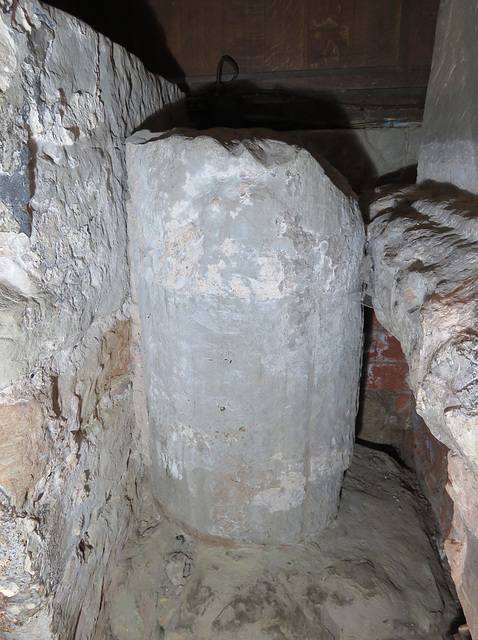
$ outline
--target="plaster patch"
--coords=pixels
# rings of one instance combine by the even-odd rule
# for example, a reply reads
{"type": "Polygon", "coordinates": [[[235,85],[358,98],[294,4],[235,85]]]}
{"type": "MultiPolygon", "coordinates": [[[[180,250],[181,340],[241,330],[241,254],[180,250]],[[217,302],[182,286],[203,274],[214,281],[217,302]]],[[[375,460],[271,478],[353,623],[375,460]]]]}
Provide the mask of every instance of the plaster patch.
{"type": "Polygon", "coordinates": [[[203,254],[203,234],[200,229],[191,224],[187,224],[181,228],[177,235],[165,245],[164,252],[160,260],[159,271],[155,276],[155,280],[171,290],[178,290],[183,288],[191,279],[194,275],[200,260],[203,254]]]}
{"type": "Polygon", "coordinates": [[[280,487],[275,487],[264,490],[254,496],[251,502],[255,505],[265,507],[272,513],[279,511],[287,511],[300,506],[305,498],[305,489],[306,479],[304,475],[300,473],[292,471],[282,475],[279,479],[280,483],[280,487]]]}
{"type": "Polygon", "coordinates": [[[221,249],[224,255],[228,257],[234,256],[237,252],[239,247],[239,243],[232,238],[226,238],[221,245],[221,249]]]}
{"type": "Polygon", "coordinates": [[[255,298],[259,300],[277,299],[283,297],[286,292],[282,290],[281,286],[284,281],[285,277],[284,271],[280,262],[276,255],[264,256],[258,258],[258,262],[261,266],[259,274],[259,281],[255,280],[251,280],[251,287],[255,298]]]}
{"type": "Polygon", "coordinates": [[[233,295],[239,299],[248,300],[252,299],[252,291],[241,279],[237,277],[232,277],[228,282],[230,288],[233,295]]]}

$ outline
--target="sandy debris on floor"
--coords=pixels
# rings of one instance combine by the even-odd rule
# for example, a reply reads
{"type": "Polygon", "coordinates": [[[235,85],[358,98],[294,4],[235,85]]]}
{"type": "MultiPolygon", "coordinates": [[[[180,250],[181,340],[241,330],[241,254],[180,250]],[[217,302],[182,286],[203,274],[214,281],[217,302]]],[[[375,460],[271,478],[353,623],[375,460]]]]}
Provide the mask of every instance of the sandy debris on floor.
{"type": "Polygon", "coordinates": [[[335,522],[319,534],[293,546],[243,546],[230,549],[194,540],[161,515],[149,512],[127,550],[123,561],[116,569],[105,600],[109,624],[104,636],[110,640],[265,640],[435,640],[451,638],[460,610],[425,522],[425,507],[412,474],[383,452],[357,445],[353,463],[346,476],[339,515],[335,522]]]}

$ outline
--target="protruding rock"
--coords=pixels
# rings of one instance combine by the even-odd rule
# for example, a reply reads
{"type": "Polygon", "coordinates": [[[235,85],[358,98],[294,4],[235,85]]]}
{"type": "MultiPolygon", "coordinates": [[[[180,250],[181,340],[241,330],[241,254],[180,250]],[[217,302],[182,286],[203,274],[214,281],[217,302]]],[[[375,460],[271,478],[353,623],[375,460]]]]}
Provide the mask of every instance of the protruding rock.
{"type": "Polygon", "coordinates": [[[369,228],[369,244],[373,267],[372,284],[373,302],[378,320],[399,339],[410,366],[410,386],[416,397],[418,411],[436,437],[465,458],[473,470],[478,473],[478,359],[478,302],[478,200],[450,186],[430,185],[422,188],[414,187],[378,197],[371,207],[372,222],[369,228]]]}
{"type": "Polygon", "coordinates": [[[478,198],[451,186],[430,183],[425,186],[379,195],[371,208],[373,220],[369,228],[369,243],[372,262],[372,295],[377,318],[401,343],[410,367],[410,386],[415,396],[417,409],[434,435],[451,449],[448,490],[454,501],[454,529],[447,541],[447,551],[460,598],[472,633],[478,633],[478,613],[476,607],[476,595],[478,587],[478,521],[469,515],[477,508],[471,497],[478,494],[478,198]]]}

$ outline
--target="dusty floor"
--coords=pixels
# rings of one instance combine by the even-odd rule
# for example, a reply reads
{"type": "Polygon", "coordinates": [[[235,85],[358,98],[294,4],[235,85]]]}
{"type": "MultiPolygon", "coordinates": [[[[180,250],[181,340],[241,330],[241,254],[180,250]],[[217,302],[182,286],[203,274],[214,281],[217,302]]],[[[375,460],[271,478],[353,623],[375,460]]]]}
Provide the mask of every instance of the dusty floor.
{"type": "Polygon", "coordinates": [[[251,545],[233,549],[209,545],[194,540],[164,518],[150,510],[115,573],[106,602],[109,621],[105,637],[109,640],[264,640],[436,640],[450,637],[460,610],[451,592],[436,550],[424,525],[424,504],[418,495],[413,476],[384,453],[357,445],[353,464],[346,476],[339,515],[336,521],[320,534],[292,547],[259,547],[251,545]]]}

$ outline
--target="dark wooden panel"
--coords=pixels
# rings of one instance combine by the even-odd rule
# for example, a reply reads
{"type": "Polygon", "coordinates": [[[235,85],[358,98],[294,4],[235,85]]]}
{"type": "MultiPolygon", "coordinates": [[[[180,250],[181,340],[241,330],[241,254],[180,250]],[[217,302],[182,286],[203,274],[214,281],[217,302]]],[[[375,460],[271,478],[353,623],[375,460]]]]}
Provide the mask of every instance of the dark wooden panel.
{"type": "Polygon", "coordinates": [[[222,19],[223,11],[222,0],[175,0],[176,4],[181,5],[180,18],[182,39],[181,44],[181,65],[186,71],[188,75],[194,75],[201,74],[205,68],[215,71],[218,61],[223,54],[223,31],[222,19]]]}
{"type": "Polygon", "coordinates": [[[241,73],[249,73],[260,72],[264,70],[265,30],[266,30],[264,0],[226,0],[223,6],[223,53],[230,55],[237,61],[241,73]]]}
{"type": "Polygon", "coordinates": [[[400,60],[400,65],[404,68],[415,68],[421,65],[429,66],[431,63],[437,18],[439,7],[439,0],[403,0],[403,15],[401,29],[400,60]]]}
{"type": "Polygon", "coordinates": [[[279,71],[284,71],[305,69],[307,65],[307,27],[306,0],[267,0],[264,5],[266,27],[265,31],[264,72],[279,71]]]}
{"type": "MultiPolygon", "coordinates": [[[[298,112],[303,123],[335,122],[334,104],[340,106],[350,122],[377,122],[403,118],[420,119],[429,72],[439,0],[149,0],[166,35],[171,52],[184,72],[191,90],[196,93],[198,104],[202,105],[215,80],[217,61],[224,53],[233,56],[239,65],[239,82],[228,88],[246,108],[248,123],[259,122],[265,114],[273,122],[291,122],[298,112]]],[[[226,64],[224,74],[230,71],[226,64]]]]}
{"type": "MultiPolygon", "coordinates": [[[[391,125],[399,122],[418,122],[422,121],[426,87],[390,89],[372,89],[326,92],[318,91],[307,93],[276,89],[269,91],[256,87],[253,92],[241,91],[237,94],[240,113],[240,127],[268,127],[284,130],[296,129],[347,128],[354,126],[385,124],[391,125]]],[[[211,123],[211,102],[204,93],[193,93],[188,99],[188,109],[192,126],[203,128],[216,125],[213,118],[211,123]]]]}
{"type": "MultiPolygon", "coordinates": [[[[357,90],[372,88],[397,89],[411,87],[426,87],[430,70],[426,67],[420,67],[412,71],[403,71],[396,67],[381,68],[331,69],[266,73],[241,74],[239,84],[241,80],[253,83],[265,90],[286,89],[303,92],[357,90]]],[[[199,90],[206,85],[214,82],[216,76],[197,76],[189,78],[191,89],[199,90]]]]}
{"type": "Polygon", "coordinates": [[[311,1],[309,5],[308,16],[309,29],[308,38],[308,67],[314,69],[323,68],[340,67],[344,66],[344,59],[349,56],[352,42],[352,28],[353,8],[351,2],[339,2],[335,0],[324,0],[320,2],[311,1]]]}
{"type": "Polygon", "coordinates": [[[439,0],[331,0],[149,0],[163,29],[172,55],[188,77],[213,75],[220,56],[227,53],[237,59],[241,74],[327,69],[399,67],[404,69],[430,65],[439,0]]]}
{"type": "MultiPolygon", "coordinates": [[[[149,2],[153,11],[158,24],[164,34],[165,45],[170,54],[171,58],[175,60],[177,69],[182,67],[182,53],[181,46],[182,42],[181,35],[181,22],[180,9],[182,0],[156,0],[156,2],[149,2]]],[[[167,75],[172,75],[169,69],[164,73],[167,75]]],[[[181,70],[185,73],[184,69],[181,70]]]]}
{"type": "Polygon", "coordinates": [[[391,66],[398,63],[402,0],[396,0],[332,0],[322,0],[318,2],[311,0],[309,4],[308,16],[309,26],[308,55],[308,67],[312,69],[329,68],[391,66]]]}

